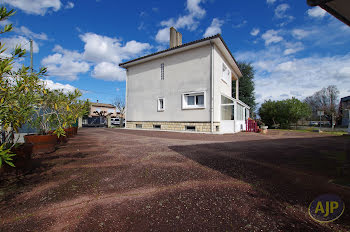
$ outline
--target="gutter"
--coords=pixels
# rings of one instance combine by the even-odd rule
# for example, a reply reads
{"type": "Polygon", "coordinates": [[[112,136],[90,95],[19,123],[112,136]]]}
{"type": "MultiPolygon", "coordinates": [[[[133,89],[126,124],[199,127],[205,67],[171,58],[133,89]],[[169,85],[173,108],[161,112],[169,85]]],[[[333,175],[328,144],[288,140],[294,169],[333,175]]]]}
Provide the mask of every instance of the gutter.
{"type": "Polygon", "coordinates": [[[210,107],[210,119],[211,129],[211,133],[214,133],[214,123],[213,125],[214,117],[214,77],[213,73],[214,65],[214,61],[213,57],[214,53],[214,45],[212,41],[210,40],[211,49],[210,62],[211,62],[210,69],[210,79],[211,83],[210,90],[211,90],[210,97],[210,102],[211,100],[210,107]]]}

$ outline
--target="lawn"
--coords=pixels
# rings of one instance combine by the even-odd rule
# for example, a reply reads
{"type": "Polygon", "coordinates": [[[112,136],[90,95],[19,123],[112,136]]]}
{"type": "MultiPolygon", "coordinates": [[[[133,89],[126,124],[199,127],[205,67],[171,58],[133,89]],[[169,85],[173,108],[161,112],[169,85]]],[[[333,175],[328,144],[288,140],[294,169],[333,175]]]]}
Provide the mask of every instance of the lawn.
{"type": "Polygon", "coordinates": [[[348,137],[325,134],[272,130],[266,135],[251,133],[240,133],[232,135],[218,135],[96,128],[83,128],[78,135],[53,153],[35,156],[32,163],[32,170],[17,177],[12,174],[3,175],[0,186],[0,231],[151,231],[333,231],[350,231],[350,216],[348,208],[340,219],[328,224],[321,224],[314,221],[309,217],[307,209],[311,201],[319,195],[326,193],[337,194],[350,206],[349,165],[346,161],[346,156],[350,151],[350,141],[348,137]]]}

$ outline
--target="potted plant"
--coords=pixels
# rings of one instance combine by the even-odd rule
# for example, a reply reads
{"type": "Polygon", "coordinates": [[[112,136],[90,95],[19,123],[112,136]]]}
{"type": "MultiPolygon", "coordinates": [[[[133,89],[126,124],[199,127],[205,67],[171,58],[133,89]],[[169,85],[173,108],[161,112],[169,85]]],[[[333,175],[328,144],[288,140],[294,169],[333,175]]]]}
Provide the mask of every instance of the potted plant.
{"type": "Polygon", "coordinates": [[[57,90],[50,91],[43,85],[39,92],[40,97],[38,99],[35,106],[35,117],[32,118],[32,125],[37,128],[38,133],[24,136],[25,142],[33,144],[33,153],[39,154],[42,153],[47,153],[55,151],[55,147],[57,143],[57,138],[66,135],[62,127],[62,121],[58,110],[58,106],[61,102],[63,97],[61,92],[57,90]],[[54,129],[53,133],[49,133],[54,129]]]}
{"type": "Polygon", "coordinates": [[[77,119],[85,114],[85,109],[86,101],[79,100],[82,94],[79,90],[75,90],[74,92],[70,92],[66,95],[66,99],[64,103],[64,104],[61,105],[65,107],[60,111],[61,113],[63,124],[65,128],[66,129],[64,129],[66,133],[68,138],[73,136],[77,134],[78,128],[76,124],[77,124],[77,119]]]}
{"type": "Polygon", "coordinates": [[[261,127],[261,131],[263,134],[267,134],[268,125],[267,127],[264,123],[263,123],[261,123],[260,129],[261,127]]]}
{"type": "MultiPolygon", "coordinates": [[[[0,43],[0,53],[1,57],[0,62],[0,125],[1,129],[0,154],[0,167],[2,167],[5,163],[13,167],[18,165],[20,160],[26,162],[31,156],[31,150],[32,148],[30,144],[18,144],[18,137],[16,141],[14,134],[31,118],[34,107],[34,103],[37,98],[37,89],[41,82],[40,77],[44,75],[46,70],[42,69],[38,72],[31,71],[29,67],[23,66],[15,72],[13,69],[13,63],[25,55],[26,51],[19,46],[16,47],[12,52],[10,56],[4,54],[6,50],[5,45],[6,44],[0,43]]],[[[7,11],[6,7],[0,7],[0,21],[6,20],[15,13],[13,10],[7,11]]],[[[2,34],[12,30],[12,24],[5,25],[0,32],[2,34]]]]}

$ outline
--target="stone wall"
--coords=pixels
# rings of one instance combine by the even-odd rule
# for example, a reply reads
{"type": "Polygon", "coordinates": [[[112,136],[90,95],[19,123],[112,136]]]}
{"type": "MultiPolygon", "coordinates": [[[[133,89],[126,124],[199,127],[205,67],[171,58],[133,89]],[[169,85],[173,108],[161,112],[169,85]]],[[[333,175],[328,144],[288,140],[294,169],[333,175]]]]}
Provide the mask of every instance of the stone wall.
{"type": "MultiPolygon", "coordinates": [[[[210,122],[155,122],[147,122],[137,121],[139,122],[133,121],[127,121],[126,124],[126,128],[135,129],[141,129],[141,128],[137,128],[136,124],[142,125],[142,130],[143,129],[150,129],[159,130],[159,128],[154,128],[155,125],[159,125],[161,126],[160,130],[179,131],[186,131],[186,126],[195,126],[195,132],[211,132],[211,127],[210,122]]],[[[217,126],[221,126],[219,122],[214,122],[214,132],[217,132],[217,126]]]]}

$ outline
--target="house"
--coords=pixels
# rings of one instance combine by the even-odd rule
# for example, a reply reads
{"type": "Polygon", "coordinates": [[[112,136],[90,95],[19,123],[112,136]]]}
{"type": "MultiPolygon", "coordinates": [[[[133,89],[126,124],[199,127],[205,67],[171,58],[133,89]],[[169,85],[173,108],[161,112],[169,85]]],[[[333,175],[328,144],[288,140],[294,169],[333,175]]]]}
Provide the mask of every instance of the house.
{"type": "Polygon", "coordinates": [[[341,98],[339,106],[339,114],[341,117],[341,125],[344,126],[348,126],[349,122],[350,106],[350,96],[345,97],[341,98]]]}
{"type": "Polygon", "coordinates": [[[170,28],[170,48],[165,50],[119,64],[126,69],[127,78],[126,83],[126,128],[160,129],[164,130],[229,133],[238,132],[245,129],[245,122],[249,115],[249,106],[239,100],[239,96],[232,97],[232,81],[236,81],[238,94],[239,79],[242,75],[234,58],[220,34],[191,42],[182,45],[182,35],[173,28],[170,28]]]}
{"type": "Polygon", "coordinates": [[[97,116],[96,111],[100,113],[101,111],[105,112],[104,115],[105,116],[109,115],[112,117],[117,117],[118,115],[116,108],[114,105],[102,103],[99,103],[97,99],[97,102],[91,102],[90,107],[90,111],[88,117],[97,116]]]}

